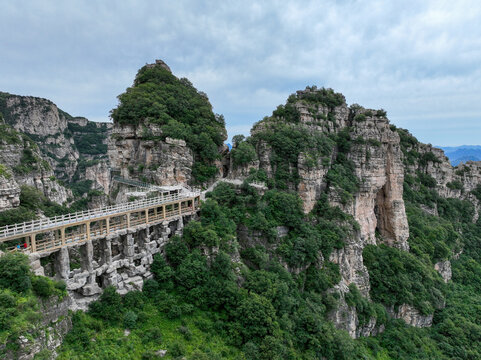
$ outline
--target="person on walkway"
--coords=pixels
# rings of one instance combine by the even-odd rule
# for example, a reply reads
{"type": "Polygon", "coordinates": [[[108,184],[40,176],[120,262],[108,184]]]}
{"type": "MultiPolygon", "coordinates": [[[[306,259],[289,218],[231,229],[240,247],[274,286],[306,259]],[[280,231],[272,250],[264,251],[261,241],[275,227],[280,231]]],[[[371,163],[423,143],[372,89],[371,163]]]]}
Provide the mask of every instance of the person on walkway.
{"type": "Polygon", "coordinates": [[[16,248],[18,249],[16,250],[21,250],[21,246],[19,243],[16,248]]]}
{"type": "Polygon", "coordinates": [[[28,245],[25,241],[23,245],[24,249],[27,249],[28,245]]]}

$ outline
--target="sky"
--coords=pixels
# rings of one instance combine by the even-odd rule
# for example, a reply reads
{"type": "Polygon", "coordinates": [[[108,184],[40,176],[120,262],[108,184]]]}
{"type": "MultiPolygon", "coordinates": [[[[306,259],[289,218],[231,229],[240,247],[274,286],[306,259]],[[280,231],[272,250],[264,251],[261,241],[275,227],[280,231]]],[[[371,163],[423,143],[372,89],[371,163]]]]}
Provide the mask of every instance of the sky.
{"type": "Polygon", "coordinates": [[[423,142],[441,145],[481,144],[481,1],[432,0],[366,1],[345,0],[331,1],[182,1],[147,0],[99,1],[0,0],[0,91],[48,98],[73,116],[84,116],[95,121],[109,121],[109,111],[118,105],[117,96],[130,86],[139,68],[158,59],[164,60],[176,76],[189,78],[197,89],[208,94],[215,112],[225,116],[229,138],[236,134],[248,134],[253,123],[268,115],[292,93],[309,85],[331,88],[344,94],[349,105],[356,103],[368,108],[385,109],[391,122],[410,131],[423,142]]]}

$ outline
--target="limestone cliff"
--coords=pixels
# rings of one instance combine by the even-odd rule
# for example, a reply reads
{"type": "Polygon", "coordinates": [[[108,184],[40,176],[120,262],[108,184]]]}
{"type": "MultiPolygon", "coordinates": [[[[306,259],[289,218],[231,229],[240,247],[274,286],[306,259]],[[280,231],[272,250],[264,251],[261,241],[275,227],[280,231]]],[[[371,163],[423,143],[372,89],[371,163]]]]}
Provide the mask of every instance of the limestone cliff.
{"type": "Polygon", "coordinates": [[[5,170],[5,174],[1,177],[3,178],[1,190],[4,201],[10,203],[1,210],[18,206],[19,185],[26,185],[34,187],[52,201],[62,204],[71,196],[71,192],[59,183],[56,180],[52,169],[48,162],[40,151],[37,145],[27,136],[18,132],[8,125],[1,125],[2,136],[0,138],[0,164],[5,170]]]}
{"type": "MultiPolygon", "coordinates": [[[[457,259],[463,251],[455,233],[463,228],[451,228],[450,241],[444,233],[432,234],[430,239],[419,240],[424,234],[417,233],[410,238],[406,206],[410,209],[410,222],[417,210],[432,217],[420,220],[437,224],[462,216],[462,221],[475,223],[478,219],[481,209],[481,162],[468,162],[453,168],[442,150],[420,143],[407,131],[390,125],[384,110],[366,109],[358,105],[347,106],[343,96],[330,90],[309,87],[290,96],[285,105],[279,106],[272,115],[255,124],[249,138],[233,137],[233,148],[227,157],[229,182],[240,182],[245,179],[249,182],[261,182],[270,188],[297,193],[302,200],[306,215],[314,211],[320,198],[327,197],[331,206],[337,207],[354,218],[359,227],[354,227],[341,248],[334,248],[327,259],[320,256],[321,262],[329,261],[339,265],[341,281],[330,290],[339,296],[338,306],[328,316],[339,328],[347,330],[352,337],[371,335],[383,330],[374,318],[359,320],[359,312],[346,299],[350,297],[353,283],[364,298],[370,301],[372,284],[363,257],[363,250],[369,245],[387,244],[403,255],[410,251],[410,241],[414,248],[413,253],[419,255],[420,246],[432,247],[427,267],[440,273],[431,276],[448,283],[452,279],[451,259],[457,259]]],[[[394,306],[384,306],[390,317],[403,320],[412,326],[427,327],[433,323],[433,312],[446,306],[442,295],[437,294],[428,309],[402,302],[394,306]]],[[[287,268],[296,274],[304,270],[287,268]]],[[[245,229],[238,236],[243,237],[247,233],[245,229]]]]}
{"type": "Polygon", "coordinates": [[[20,192],[20,188],[15,180],[11,171],[9,168],[2,164],[0,167],[0,211],[8,210],[19,206],[20,202],[19,198],[20,192]]]}
{"type": "MultiPolygon", "coordinates": [[[[20,133],[27,135],[38,147],[43,158],[54,172],[50,175],[68,183],[85,179],[85,168],[90,166],[94,162],[107,162],[107,141],[112,124],[92,122],[80,117],[73,117],[60,109],[52,102],[46,99],[28,96],[21,96],[0,92],[0,113],[2,113],[6,123],[11,126],[20,133]]],[[[103,188],[105,182],[96,182],[95,178],[94,183],[94,188],[103,188]]]]}
{"type": "Polygon", "coordinates": [[[178,140],[167,138],[163,141],[159,140],[152,140],[152,135],[161,134],[160,128],[150,125],[151,133],[146,135],[142,126],[120,126],[116,124],[114,127],[109,146],[109,155],[112,168],[118,171],[121,177],[130,178],[140,173],[140,179],[160,185],[173,185],[182,184],[186,185],[192,182],[192,169],[194,161],[192,150],[187,147],[184,140],[178,140]]]}
{"type": "MultiPolygon", "coordinates": [[[[351,315],[346,317],[346,305],[342,300],[349,284],[354,283],[364,296],[369,297],[370,286],[369,275],[363,261],[363,248],[368,244],[384,243],[408,252],[409,231],[403,198],[404,169],[402,149],[398,133],[391,128],[383,110],[369,110],[356,105],[348,107],[343,96],[328,89],[307,88],[289,97],[288,102],[274,111],[273,115],[255,124],[247,142],[255,148],[255,158],[247,158],[244,164],[236,164],[230,160],[229,178],[246,178],[263,174],[271,186],[289,189],[298,193],[304,203],[304,212],[309,213],[323,194],[327,194],[331,205],[340,207],[345,213],[352,215],[359,225],[359,229],[346,239],[344,248],[333,250],[329,260],[339,265],[342,278],[337,290],[341,295],[341,305],[332,317],[339,327],[346,329],[355,337],[375,332],[375,321],[361,328],[357,324],[356,311],[348,310],[351,315]],[[282,146],[277,145],[282,139],[282,146]]],[[[240,147],[237,143],[230,156],[240,158],[239,152],[240,147]]]]}

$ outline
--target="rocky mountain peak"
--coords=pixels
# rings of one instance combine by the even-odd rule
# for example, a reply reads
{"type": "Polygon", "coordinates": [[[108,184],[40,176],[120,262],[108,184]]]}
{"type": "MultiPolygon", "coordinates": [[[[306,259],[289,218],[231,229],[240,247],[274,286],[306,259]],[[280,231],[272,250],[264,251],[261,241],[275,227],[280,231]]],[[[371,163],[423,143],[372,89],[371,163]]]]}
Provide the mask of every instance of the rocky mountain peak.
{"type": "Polygon", "coordinates": [[[170,68],[164,61],[160,59],[156,59],[155,62],[156,63],[148,64],[145,66],[149,68],[160,67],[172,73],[171,69],[170,68]]]}

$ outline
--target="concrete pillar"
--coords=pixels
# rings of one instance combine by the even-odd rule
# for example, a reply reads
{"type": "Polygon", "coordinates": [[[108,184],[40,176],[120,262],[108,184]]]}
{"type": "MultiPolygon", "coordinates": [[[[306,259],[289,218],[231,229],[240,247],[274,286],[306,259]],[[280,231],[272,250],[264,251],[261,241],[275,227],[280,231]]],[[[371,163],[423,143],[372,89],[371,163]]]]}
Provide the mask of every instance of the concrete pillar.
{"type": "Polygon", "coordinates": [[[129,213],[126,215],[127,219],[127,228],[130,228],[130,213],[129,213]]]}
{"type": "Polygon", "coordinates": [[[166,206],[164,205],[162,205],[162,218],[165,219],[166,217],[166,206]]]}
{"type": "Polygon", "coordinates": [[[94,272],[93,271],[93,263],[92,265],[93,257],[93,245],[91,240],[90,240],[85,243],[85,245],[81,246],[81,260],[82,270],[87,271],[90,273],[94,272]]]}
{"type": "Polygon", "coordinates": [[[54,262],[54,267],[56,275],[56,277],[63,280],[67,280],[70,272],[70,264],[68,248],[67,247],[63,247],[58,251],[57,250],[56,254],[54,262]]]}
{"type": "Polygon", "coordinates": [[[65,233],[65,227],[63,227],[63,229],[62,227],[60,231],[61,241],[62,245],[65,245],[66,244],[65,233]]]}
{"type": "Polygon", "coordinates": [[[87,222],[86,225],[86,231],[87,241],[91,240],[90,239],[90,222],[87,222]]]}
{"type": "Polygon", "coordinates": [[[104,259],[105,263],[110,264],[112,263],[112,255],[111,240],[109,239],[105,239],[104,244],[104,253],[103,251],[104,259]]]}
{"type": "Polygon", "coordinates": [[[89,296],[97,294],[102,291],[96,282],[96,274],[93,270],[93,245],[91,240],[89,240],[81,247],[82,263],[82,270],[87,271],[89,275],[86,285],[81,288],[81,291],[84,296],[89,296]]]}
{"type": "Polygon", "coordinates": [[[145,223],[148,224],[149,222],[149,217],[148,212],[149,214],[149,209],[146,209],[145,212],[145,220],[146,218],[145,223]]]}
{"type": "Polygon", "coordinates": [[[182,213],[182,201],[181,201],[179,202],[178,203],[178,208],[179,206],[178,210],[178,214],[181,215],[182,213]]]}
{"type": "Polygon", "coordinates": [[[128,258],[130,258],[134,256],[134,239],[132,234],[127,234],[125,238],[124,247],[124,255],[128,258]]]}
{"type": "Polygon", "coordinates": [[[36,234],[32,234],[30,240],[31,244],[32,252],[36,252],[36,234]]]}
{"type": "Polygon", "coordinates": [[[106,234],[108,235],[110,232],[110,218],[107,218],[106,221],[106,234]]]}

